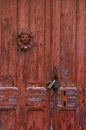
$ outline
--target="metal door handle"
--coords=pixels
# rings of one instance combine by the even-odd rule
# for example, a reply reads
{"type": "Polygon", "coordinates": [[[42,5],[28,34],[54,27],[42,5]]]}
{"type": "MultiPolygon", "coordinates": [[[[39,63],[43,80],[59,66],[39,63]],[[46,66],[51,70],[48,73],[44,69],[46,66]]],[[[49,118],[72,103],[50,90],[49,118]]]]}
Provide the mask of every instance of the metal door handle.
{"type": "Polygon", "coordinates": [[[48,89],[59,89],[57,88],[61,87],[61,83],[60,80],[55,79],[52,81],[50,81],[46,83],[48,85],[48,89]]]}
{"type": "Polygon", "coordinates": [[[57,88],[61,87],[61,82],[58,77],[58,66],[54,66],[53,73],[53,77],[52,75],[53,79],[53,80],[46,83],[48,85],[48,89],[59,89],[57,88]]]}
{"type": "Polygon", "coordinates": [[[48,86],[49,89],[51,89],[54,85],[56,81],[54,79],[48,86]]]}

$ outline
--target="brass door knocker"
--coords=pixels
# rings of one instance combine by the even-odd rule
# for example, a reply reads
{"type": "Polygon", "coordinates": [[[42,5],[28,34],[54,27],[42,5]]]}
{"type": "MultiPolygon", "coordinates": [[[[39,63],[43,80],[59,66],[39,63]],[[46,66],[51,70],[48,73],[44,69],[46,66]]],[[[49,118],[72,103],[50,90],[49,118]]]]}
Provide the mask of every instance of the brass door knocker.
{"type": "Polygon", "coordinates": [[[18,44],[21,49],[22,50],[27,51],[25,50],[30,50],[33,45],[34,34],[32,33],[24,32],[20,32],[22,33],[18,34],[17,38],[18,42],[18,44]]]}

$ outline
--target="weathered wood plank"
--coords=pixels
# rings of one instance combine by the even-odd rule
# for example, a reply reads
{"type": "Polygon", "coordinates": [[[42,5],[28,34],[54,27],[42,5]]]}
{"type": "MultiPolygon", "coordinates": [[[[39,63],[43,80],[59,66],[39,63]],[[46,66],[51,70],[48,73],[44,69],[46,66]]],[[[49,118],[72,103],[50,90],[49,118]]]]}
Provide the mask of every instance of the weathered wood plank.
{"type": "Polygon", "coordinates": [[[0,129],[9,130],[15,130],[16,128],[16,111],[14,109],[10,110],[6,109],[8,110],[0,110],[0,129]]]}
{"type": "Polygon", "coordinates": [[[52,10],[53,8],[53,12],[52,17],[53,15],[52,24],[52,47],[51,45],[52,51],[52,59],[51,57],[52,61],[52,67],[53,65],[52,70],[53,68],[52,72],[53,70],[52,74],[53,72],[53,78],[55,73],[56,73],[57,77],[60,78],[60,49],[61,51],[60,46],[60,1],[58,0],[59,1],[53,0],[52,8],[53,6],[52,10]],[[55,68],[59,69],[58,70],[58,72],[54,72],[55,68]]]}
{"type": "Polygon", "coordinates": [[[28,117],[27,121],[28,119],[27,124],[27,129],[29,129],[34,130],[32,129],[39,130],[43,130],[44,128],[44,112],[40,110],[41,111],[37,111],[35,110],[33,111],[28,111],[28,117]]]}
{"type": "Polygon", "coordinates": [[[51,30],[52,20],[51,15],[52,9],[51,8],[52,4],[50,0],[48,0],[43,4],[45,4],[44,7],[45,5],[44,14],[45,16],[44,25],[45,23],[44,28],[44,44],[45,42],[44,49],[44,79],[45,83],[50,80],[51,80],[51,74],[52,72],[51,73],[52,69],[51,70],[52,66],[51,61],[52,63],[51,58],[51,45],[52,45],[51,41],[52,43],[51,38],[51,30]]]}
{"type": "Polygon", "coordinates": [[[85,108],[85,90],[82,89],[85,88],[85,84],[84,86],[85,80],[85,57],[86,59],[85,54],[85,19],[86,5],[86,1],[84,0],[79,0],[77,3],[77,34],[76,38],[77,36],[76,47],[76,82],[79,89],[79,97],[78,97],[80,101],[80,102],[79,106],[81,110],[80,109],[79,118],[79,128],[81,129],[85,129],[85,125],[84,124],[83,119],[86,120],[85,115],[83,115],[83,112],[86,111],[82,108],[85,108]]]}
{"type": "MultiPolygon", "coordinates": [[[[25,92],[25,90],[24,77],[25,79],[24,74],[25,60],[25,52],[23,51],[18,47],[17,50],[17,84],[19,87],[21,91],[21,95],[22,97],[25,92]]],[[[18,33],[21,33],[21,31],[25,31],[28,30],[28,3],[27,5],[28,1],[29,0],[22,1],[24,0],[20,0],[19,2],[18,0],[18,33]]],[[[23,100],[22,98],[21,101],[23,100]]]]}
{"type": "Polygon", "coordinates": [[[10,107],[17,108],[19,104],[18,105],[19,101],[19,92],[17,87],[6,87],[6,89],[3,85],[3,87],[0,87],[0,108],[6,108],[4,107],[12,108],[10,107]]]}
{"type": "Polygon", "coordinates": [[[77,47],[76,54],[76,77],[77,83],[80,87],[80,84],[82,87],[84,82],[85,78],[84,80],[85,70],[85,15],[86,9],[85,4],[85,0],[80,0],[78,1],[77,2],[77,38],[76,49],[77,47]]]}
{"type": "Polygon", "coordinates": [[[27,67],[28,73],[28,81],[29,85],[34,84],[38,83],[37,82],[38,72],[37,60],[37,56],[38,50],[37,49],[38,45],[37,40],[37,10],[38,6],[37,5],[37,1],[33,0],[31,0],[29,3],[29,29],[34,35],[34,41],[33,46],[30,52],[27,60],[28,62],[28,69],[27,67]]]}
{"type": "Polygon", "coordinates": [[[8,72],[9,58],[9,46],[10,36],[10,32],[11,22],[9,16],[9,9],[10,3],[9,5],[9,0],[5,1],[2,1],[2,4],[1,11],[2,9],[1,14],[2,19],[0,20],[2,20],[1,23],[1,31],[2,29],[1,38],[1,75],[8,75],[9,71],[8,72]]]}
{"type": "Polygon", "coordinates": [[[16,55],[17,49],[17,39],[16,41],[17,33],[17,0],[11,0],[13,1],[10,0],[9,3],[9,15],[10,29],[9,34],[10,32],[9,37],[10,38],[9,45],[9,49],[8,47],[9,51],[9,60],[8,58],[9,62],[9,66],[8,67],[9,71],[9,75],[11,75],[14,81],[15,86],[16,84],[16,72],[17,74],[16,70],[17,72],[16,67],[16,61],[17,53],[16,55]]]}
{"type": "MultiPolygon", "coordinates": [[[[17,86],[19,87],[20,91],[20,98],[19,103],[20,107],[18,117],[18,128],[16,129],[20,129],[23,130],[25,126],[24,123],[25,118],[24,117],[25,111],[24,113],[25,103],[25,97],[24,99],[25,95],[25,81],[24,77],[25,75],[24,71],[25,73],[24,68],[25,70],[24,66],[25,68],[25,53],[27,52],[22,51],[18,46],[17,51],[17,86]]],[[[26,32],[28,29],[28,7],[29,3],[28,5],[28,0],[19,0],[18,3],[18,26],[17,24],[18,28],[18,34],[22,32],[20,31],[22,31],[26,32]]]]}
{"type": "Polygon", "coordinates": [[[58,112],[57,115],[58,119],[57,117],[57,124],[56,129],[63,130],[78,130],[77,124],[79,124],[77,122],[76,111],[72,110],[62,110],[58,112]]]}
{"type": "Polygon", "coordinates": [[[61,41],[60,52],[61,50],[60,63],[61,78],[63,81],[65,86],[72,84],[73,84],[73,83],[75,79],[75,46],[76,40],[75,42],[76,38],[75,40],[76,30],[76,1],[72,1],[68,0],[66,1],[62,0],[61,3],[61,10],[60,15],[61,21],[60,32],[61,38],[60,36],[61,41]]]}
{"type": "MultiPolygon", "coordinates": [[[[1,65],[1,8],[2,4],[1,0],[0,1],[0,67],[1,65]]],[[[0,75],[1,73],[1,66],[0,68],[0,75]]]]}
{"type": "MultiPolygon", "coordinates": [[[[52,73],[52,80],[56,75],[60,81],[61,80],[60,77],[61,79],[60,74],[60,49],[61,51],[60,46],[61,46],[60,43],[61,45],[60,40],[60,2],[62,1],[58,0],[53,0],[53,2],[51,4],[52,11],[51,12],[51,20],[52,18],[51,31],[52,35],[51,50],[52,54],[51,55],[51,61],[52,69],[51,67],[52,73]]],[[[51,120],[51,128],[56,129],[58,128],[56,128],[57,126],[57,114],[56,116],[57,110],[56,106],[57,102],[57,93],[55,92],[51,92],[51,106],[50,110],[52,115],[51,120]]]]}
{"type": "Polygon", "coordinates": [[[36,23],[37,29],[37,36],[38,50],[37,48],[38,52],[38,58],[37,56],[38,60],[37,58],[38,66],[38,81],[39,83],[43,83],[44,81],[44,43],[45,45],[44,40],[44,18],[45,20],[44,15],[44,8],[45,10],[44,6],[45,8],[44,3],[45,3],[44,0],[38,0],[37,3],[36,14],[37,12],[36,16],[37,15],[36,23]]]}

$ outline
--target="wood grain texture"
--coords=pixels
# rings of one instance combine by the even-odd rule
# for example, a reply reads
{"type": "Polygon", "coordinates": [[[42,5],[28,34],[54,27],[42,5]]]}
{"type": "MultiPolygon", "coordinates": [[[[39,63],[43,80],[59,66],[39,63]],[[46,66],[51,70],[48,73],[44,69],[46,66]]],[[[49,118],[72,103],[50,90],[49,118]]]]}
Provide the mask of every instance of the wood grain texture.
{"type": "Polygon", "coordinates": [[[53,72],[56,67],[57,69],[57,73],[56,74],[59,79],[60,79],[60,49],[61,51],[60,46],[61,46],[60,43],[61,45],[60,40],[60,30],[61,32],[60,27],[60,1],[59,0],[57,1],[58,0],[53,0],[52,4],[51,8],[52,6],[52,13],[51,11],[53,19],[52,20],[52,33],[51,31],[52,35],[52,42],[51,46],[52,52],[52,56],[51,54],[52,58],[51,57],[52,61],[52,73],[54,78],[54,73],[56,72],[53,72]]]}
{"type": "Polygon", "coordinates": [[[37,86],[35,87],[28,87],[26,93],[26,114],[25,112],[26,116],[26,122],[27,122],[26,124],[27,128],[31,130],[36,129],[41,130],[39,129],[44,129],[46,130],[50,128],[50,124],[49,123],[50,119],[49,104],[48,106],[49,102],[48,95],[50,94],[47,94],[47,90],[46,88],[41,86],[42,87],[37,87],[37,86]],[[40,122],[42,123],[37,123],[40,122]]]}
{"type": "Polygon", "coordinates": [[[10,109],[11,108],[17,108],[19,103],[19,92],[17,87],[5,87],[7,88],[3,87],[0,87],[0,108],[5,108],[5,107],[10,109]]]}
{"type": "Polygon", "coordinates": [[[68,110],[70,111],[65,110],[63,111],[59,111],[57,114],[57,124],[56,129],[63,130],[78,130],[77,124],[77,120],[75,111],[73,110],[68,110]]]}
{"type": "Polygon", "coordinates": [[[1,70],[0,74],[3,75],[11,75],[16,85],[16,43],[15,45],[16,40],[17,26],[16,22],[17,16],[17,1],[12,1],[12,2],[9,0],[7,0],[5,4],[4,1],[1,1],[1,10],[2,8],[1,13],[1,31],[2,29],[1,38],[1,43],[0,41],[1,49],[1,56],[0,54],[1,58],[0,58],[1,60],[1,70]]]}
{"type": "Polygon", "coordinates": [[[9,6],[9,0],[5,1],[7,2],[3,1],[2,0],[2,4],[1,9],[2,9],[1,13],[2,17],[1,15],[2,18],[1,25],[2,34],[1,32],[1,62],[2,60],[1,65],[1,74],[4,75],[8,75],[8,71],[9,57],[9,48],[10,34],[10,29],[11,23],[9,17],[9,8],[10,4],[9,6]]]}
{"type": "Polygon", "coordinates": [[[76,59],[77,63],[76,61],[77,69],[76,70],[77,74],[76,72],[77,77],[76,77],[78,84],[81,84],[83,88],[84,81],[85,69],[84,63],[85,65],[85,15],[86,9],[85,4],[85,0],[79,0],[77,3],[77,38],[76,49],[77,47],[76,54],[76,59]]]}
{"type": "Polygon", "coordinates": [[[5,110],[0,110],[0,129],[4,130],[2,129],[7,130],[15,130],[16,128],[16,114],[15,110],[11,109],[13,110],[7,110],[9,109],[5,110]]]}
{"type": "Polygon", "coordinates": [[[30,2],[30,10],[29,8],[30,12],[29,21],[30,25],[29,27],[31,31],[35,34],[35,43],[34,43],[32,52],[30,53],[28,63],[29,63],[28,70],[29,75],[28,76],[28,83],[30,84],[34,84],[35,81],[36,85],[39,81],[40,83],[44,81],[44,57],[43,59],[44,55],[44,2],[43,0],[39,0],[37,1],[33,0],[31,1],[30,2]]]}
{"type": "Polygon", "coordinates": [[[52,6],[51,8],[52,4],[50,0],[46,0],[48,1],[45,1],[45,5],[43,6],[45,6],[44,11],[45,18],[44,25],[45,23],[44,28],[44,45],[45,43],[44,48],[44,82],[46,82],[50,80],[51,80],[52,76],[51,77],[52,71],[51,67],[52,69],[51,61],[52,63],[51,56],[51,52],[52,54],[51,49],[51,28],[52,20],[51,16],[52,6]]]}
{"type": "MultiPolygon", "coordinates": [[[[20,107],[18,115],[18,128],[16,129],[20,129],[23,130],[25,126],[24,125],[25,121],[23,120],[25,120],[24,116],[25,112],[24,107],[25,109],[25,96],[24,98],[25,94],[25,76],[24,78],[25,74],[25,65],[26,67],[25,62],[25,53],[19,49],[17,45],[17,62],[16,60],[17,64],[17,86],[19,86],[20,93],[20,97],[18,98],[20,98],[19,103],[20,107]]],[[[18,3],[17,7],[18,6],[17,10],[18,8],[17,12],[18,10],[17,14],[18,12],[17,16],[18,18],[17,25],[18,29],[18,33],[17,35],[22,31],[27,31],[28,29],[28,0],[24,0],[23,2],[23,0],[19,0],[18,3]]]]}
{"type": "Polygon", "coordinates": [[[61,52],[60,61],[60,65],[61,79],[63,79],[63,81],[66,87],[68,84],[72,84],[74,82],[75,78],[75,46],[76,40],[75,42],[76,38],[75,40],[76,36],[75,38],[76,32],[76,1],[74,0],[72,1],[68,0],[66,1],[62,0],[61,3],[61,7],[60,11],[61,10],[60,15],[61,25],[60,32],[61,38],[60,36],[61,42],[61,47],[60,45],[61,50],[60,48],[61,52]]]}
{"type": "MultiPolygon", "coordinates": [[[[85,21],[84,19],[85,23],[85,34],[84,32],[85,36],[84,34],[85,44],[86,42],[86,10],[85,13],[85,21]]],[[[85,72],[85,87],[86,85],[86,68],[84,72],[85,72]]],[[[85,2],[85,11],[86,9],[86,0],[85,2]]],[[[85,53],[85,60],[86,58],[86,51],[85,53]]],[[[86,44],[85,46],[85,51],[86,49],[86,44]]],[[[86,63],[85,61],[85,65],[86,67],[86,63]]]]}
{"type": "Polygon", "coordinates": [[[38,59],[37,61],[38,50],[37,35],[37,2],[34,0],[30,1],[29,2],[29,29],[32,33],[33,31],[34,37],[34,41],[32,49],[30,52],[29,56],[27,58],[28,63],[27,63],[28,65],[27,68],[28,66],[27,70],[28,74],[28,78],[27,79],[28,85],[35,84],[36,83],[37,85],[38,75],[38,59]]]}
{"type": "Polygon", "coordinates": [[[13,0],[13,1],[10,0],[9,3],[9,23],[10,23],[9,27],[10,25],[9,30],[10,28],[9,33],[9,39],[10,37],[9,42],[9,49],[8,47],[9,51],[9,62],[8,69],[9,73],[8,71],[9,75],[11,75],[14,81],[15,87],[17,83],[16,78],[17,78],[16,74],[17,76],[16,69],[16,65],[17,67],[16,62],[17,53],[16,55],[17,51],[16,37],[17,31],[17,0],[13,0]]]}
{"type": "Polygon", "coordinates": [[[47,130],[51,129],[58,130],[85,130],[86,128],[86,92],[86,68],[85,70],[86,60],[85,52],[86,47],[85,42],[86,44],[86,25],[86,0],[25,0],[0,0],[0,129],[13,130],[47,130]],[[22,51],[19,47],[17,43],[17,36],[23,31],[31,31],[34,35],[34,42],[32,47],[30,51],[22,51]],[[47,81],[53,80],[55,75],[58,77],[61,83],[61,87],[57,90],[48,90],[46,84],[47,81]]]}
{"type": "MultiPolygon", "coordinates": [[[[1,65],[1,0],[0,1],[0,67],[1,65]]],[[[1,67],[0,69],[0,74],[1,72],[1,67]]]]}
{"type": "Polygon", "coordinates": [[[82,0],[79,0],[77,3],[77,34],[76,49],[77,49],[76,52],[76,82],[79,89],[79,94],[80,106],[81,110],[79,114],[79,126],[82,130],[86,128],[85,127],[83,120],[83,118],[85,122],[86,118],[85,120],[85,114],[83,114],[83,112],[86,113],[83,111],[86,111],[82,108],[85,108],[85,89],[84,91],[85,85],[85,58],[86,60],[85,53],[85,42],[86,44],[85,39],[85,21],[86,5],[86,1],[84,0],[80,1],[82,0]]]}
{"type": "Polygon", "coordinates": [[[39,0],[37,4],[37,22],[36,20],[37,24],[37,30],[38,34],[37,32],[38,40],[37,38],[38,44],[38,82],[42,83],[43,81],[44,83],[44,43],[45,45],[44,40],[44,25],[45,27],[44,22],[45,17],[43,16],[45,16],[44,13],[45,8],[43,7],[45,7],[44,2],[43,0],[39,1],[41,0],[39,0]]]}
{"type": "Polygon", "coordinates": [[[84,126],[84,130],[86,129],[86,108],[84,111],[84,123],[83,121],[84,126]]]}
{"type": "Polygon", "coordinates": [[[27,125],[27,129],[30,130],[35,130],[33,129],[38,130],[43,130],[44,128],[44,123],[43,125],[44,119],[44,115],[43,111],[28,111],[28,117],[27,121],[28,119],[27,125]],[[39,124],[40,124],[40,125],[39,126],[39,124]]]}
{"type": "MultiPolygon", "coordinates": [[[[60,7],[61,1],[59,0],[52,0],[51,7],[51,19],[52,17],[51,21],[52,19],[51,26],[51,37],[52,35],[51,43],[51,47],[50,45],[51,49],[51,76],[52,80],[56,75],[60,81],[61,80],[60,69],[60,49],[61,51],[60,46],[61,46],[60,43],[61,45],[60,40],[60,7]]],[[[57,129],[57,114],[56,116],[57,110],[57,106],[56,108],[57,100],[57,93],[54,91],[53,93],[51,89],[51,98],[50,96],[51,100],[51,104],[50,102],[51,106],[50,108],[51,114],[50,119],[51,117],[51,125],[50,129],[57,129]]]]}

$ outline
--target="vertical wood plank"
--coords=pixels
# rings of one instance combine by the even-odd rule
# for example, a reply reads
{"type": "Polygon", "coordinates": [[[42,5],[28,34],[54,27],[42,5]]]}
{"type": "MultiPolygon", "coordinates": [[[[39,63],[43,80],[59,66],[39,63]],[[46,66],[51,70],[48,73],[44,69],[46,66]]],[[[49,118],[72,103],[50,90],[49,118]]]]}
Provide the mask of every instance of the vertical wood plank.
{"type": "Polygon", "coordinates": [[[44,124],[43,126],[44,122],[44,116],[43,111],[29,111],[28,115],[28,119],[27,128],[28,129],[34,130],[32,129],[39,130],[43,130],[44,128],[44,124]]]}
{"type": "Polygon", "coordinates": [[[73,3],[74,10],[73,11],[73,18],[72,25],[73,23],[72,27],[73,35],[72,33],[73,37],[72,42],[73,42],[72,53],[73,51],[72,57],[73,55],[73,69],[72,82],[74,84],[70,84],[74,86],[76,83],[76,42],[77,28],[77,16],[76,12],[77,8],[76,5],[77,7],[77,0],[75,0],[73,3]]]}
{"type": "Polygon", "coordinates": [[[51,3],[52,4],[50,0],[48,0],[46,1],[44,7],[45,5],[44,14],[45,16],[44,25],[45,23],[44,28],[44,44],[45,42],[44,49],[44,81],[46,82],[50,80],[51,80],[51,70],[52,72],[51,67],[52,69],[51,62],[51,23],[52,25],[51,20],[52,22],[51,15],[51,10],[52,12],[51,5],[52,7],[51,3]]]}
{"type": "MultiPolygon", "coordinates": [[[[84,109],[85,107],[84,112],[84,123],[83,121],[84,130],[86,129],[86,68],[85,70],[86,66],[86,0],[84,1],[83,2],[84,6],[83,4],[84,12],[84,17],[83,15],[84,19],[83,17],[84,23],[84,31],[83,29],[84,33],[84,45],[83,46],[85,50],[83,50],[84,52],[84,81],[85,79],[84,84],[84,93],[83,91],[84,95],[84,109]]],[[[83,37],[83,36],[82,35],[82,37],[83,37]]],[[[83,63],[83,62],[82,61],[82,63],[83,63]]],[[[83,73],[82,74],[83,76],[83,73]]],[[[83,84],[83,81],[82,82],[83,84]]]]}
{"type": "Polygon", "coordinates": [[[37,3],[36,14],[37,12],[36,16],[37,15],[36,23],[37,29],[37,35],[38,49],[37,48],[38,52],[38,62],[37,60],[38,64],[38,81],[39,83],[43,83],[44,81],[44,0],[38,0],[37,3]]]}
{"type": "Polygon", "coordinates": [[[60,111],[57,113],[57,124],[56,129],[63,130],[78,130],[77,126],[77,122],[76,113],[74,110],[68,110],[70,111],[64,110],[60,111]],[[66,116],[66,117],[65,118],[65,116],[66,116]]]}
{"type": "Polygon", "coordinates": [[[70,85],[68,86],[72,86],[74,84],[75,76],[75,50],[76,36],[75,38],[76,32],[76,1],[72,1],[68,0],[64,1],[65,0],[61,0],[61,12],[60,16],[61,20],[61,27],[60,25],[61,29],[60,27],[61,31],[60,29],[61,38],[60,36],[61,40],[61,44],[60,49],[61,47],[60,51],[61,51],[60,55],[61,53],[60,58],[60,63],[61,79],[62,79],[65,86],[70,85]]]}
{"type": "Polygon", "coordinates": [[[3,126],[5,130],[10,130],[11,129],[15,130],[16,128],[16,118],[15,111],[13,110],[9,111],[11,110],[6,110],[8,111],[2,112],[4,113],[3,118],[4,118],[4,122],[3,126]]]}
{"type": "Polygon", "coordinates": [[[77,47],[76,54],[76,79],[77,85],[79,89],[79,96],[80,104],[79,106],[81,110],[80,109],[79,116],[79,126],[80,130],[85,128],[85,126],[83,122],[83,120],[85,116],[84,114],[83,116],[83,112],[86,110],[83,111],[83,107],[85,107],[85,104],[83,104],[84,102],[82,101],[85,101],[84,90],[83,92],[83,87],[85,87],[84,82],[85,84],[85,67],[86,69],[85,64],[85,43],[86,45],[85,40],[85,14],[86,10],[85,3],[86,5],[85,1],[86,2],[85,0],[80,0],[78,1],[77,2],[77,36],[76,49],[77,47]]]}
{"type": "Polygon", "coordinates": [[[1,13],[2,17],[1,15],[2,19],[1,30],[2,30],[1,37],[1,75],[6,75],[10,72],[8,72],[9,56],[9,48],[10,34],[10,30],[11,24],[9,16],[9,8],[10,4],[9,6],[9,0],[5,1],[2,1],[2,5],[1,10],[2,8],[2,15],[1,13]]]}
{"type": "MultiPolygon", "coordinates": [[[[53,0],[52,6],[52,10],[53,9],[51,13],[53,12],[52,17],[51,15],[52,19],[52,29],[51,27],[52,31],[52,45],[51,43],[52,49],[52,63],[51,61],[52,65],[52,77],[53,79],[56,75],[60,81],[60,43],[61,45],[60,40],[60,2],[62,1],[58,0],[53,0]]],[[[53,129],[57,129],[57,114],[56,116],[57,110],[57,104],[56,106],[57,102],[57,92],[54,91],[53,94],[53,106],[54,110],[53,111],[53,116],[52,114],[53,118],[53,129]]]]}
{"type": "MultiPolygon", "coordinates": [[[[19,116],[18,122],[19,126],[18,124],[19,127],[17,128],[23,130],[25,126],[24,124],[25,118],[24,119],[25,109],[24,111],[25,105],[25,84],[24,80],[25,82],[25,76],[24,78],[25,74],[25,69],[26,65],[25,60],[26,52],[22,51],[21,50],[18,46],[17,51],[17,86],[19,86],[20,94],[20,103],[19,103],[20,105],[19,116]]],[[[18,34],[22,32],[20,31],[27,31],[28,29],[28,22],[29,16],[28,12],[29,2],[28,0],[18,0],[18,34]]]]}
{"type": "Polygon", "coordinates": [[[9,3],[9,16],[10,28],[9,26],[10,30],[9,31],[10,35],[9,38],[10,36],[9,46],[8,50],[9,48],[9,69],[8,67],[9,71],[9,75],[11,75],[14,81],[14,85],[16,85],[16,59],[17,55],[16,57],[17,47],[17,43],[16,39],[17,35],[17,0],[13,0],[13,1],[10,0],[9,3]]]}
{"type": "MultiPolygon", "coordinates": [[[[84,58],[85,62],[85,67],[84,65],[85,69],[85,87],[86,85],[86,66],[85,68],[86,64],[86,59],[85,61],[86,57],[86,52],[85,54],[85,60],[84,58]]],[[[85,12],[85,44],[86,42],[86,10],[85,12]]],[[[86,0],[85,2],[85,11],[86,9],[86,0]]],[[[86,49],[86,44],[85,46],[85,51],[86,49]]]]}
{"type": "MultiPolygon", "coordinates": [[[[51,46],[52,42],[51,44],[52,38],[51,31],[52,19],[51,15],[52,9],[52,4],[51,0],[47,0],[47,1],[45,0],[44,7],[44,45],[45,43],[44,48],[44,83],[48,82],[48,81],[52,80],[52,66],[51,62],[52,64],[51,60],[52,60],[51,58],[52,54],[51,50],[51,46]]],[[[53,115],[51,114],[50,116],[50,91],[47,91],[47,103],[46,108],[45,112],[46,111],[44,115],[44,123],[47,124],[45,129],[50,129],[51,125],[52,125],[51,122],[52,119],[49,118],[53,115]]]]}
{"type": "Polygon", "coordinates": [[[10,110],[12,111],[8,110],[3,110],[5,111],[1,110],[0,113],[0,129],[9,130],[15,130],[16,128],[16,119],[15,110],[10,110]]]}
{"type": "Polygon", "coordinates": [[[37,75],[38,71],[37,62],[37,52],[38,54],[37,45],[38,45],[37,41],[38,43],[37,38],[37,9],[35,8],[39,7],[37,5],[37,1],[33,0],[31,0],[29,3],[30,8],[29,9],[29,29],[34,35],[34,41],[33,46],[30,51],[29,56],[27,60],[28,62],[28,80],[29,84],[36,84],[37,82],[37,75]]]}
{"type": "Polygon", "coordinates": [[[59,73],[60,65],[60,1],[58,0],[59,1],[53,0],[53,15],[52,28],[53,28],[52,31],[52,45],[53,43],[52,48],[52,59],[53,65],[52,63],[53,69],[52,71],[54,71],[54,67],[57,67],[58,69],[58,73],[57,71],[58,74],[57,75],[60,79],[60,73],[59,75],[60,71],[59,73]]]}
{"type": "MultiPolygon", "coordinates": [[[[1,0],[0,1],[0,67],[1,65],[1,8],[2,4],[1,0]]],[[[1,66],[0,68],[0,75],[1,73],[1,66]]]]}
{"type": "MultiPolygon", "coordinates": [[[[28,0],[24,0],[23,2],[23,0],[19,0],[18,3],[18,33],[19,33],[23,30],[24,31],[28,30],[28,7],[29,3],[28,5],[28,0]]],[[[19,48],[17,48],[17,83],[21,91],[22,96],[23,95],[25,91],[24,80],[24,73],[25,59],[25,55],[26,55],[24,51],[20,51],[22,50],[19,48]]],[[[23,100],[22,98],[21,100],[23,100]]]]}
{"type": "Polygon", "coordinates": [[[29,12],[28,6],[29,8],[29,0],[26,0],[22,1],[24,0],[19,0],[18,3],[19,14],[18,21],[19,19],[18,23],[18,27],[20,30],[19,31],[25,30],[26,29],[27,30],[29,25],[28,24],[28,19],[29,21],[28,12],[29,14],[28,10],[29,12]]]}
{"type": "Polygon", "coordinates": [[[85,0],[80,0],[78,1],[77,2],[77,40],[76,47],[77,49],[76,54],[77,52],[76,57],[76,62],[77,60],[76,65],[76,72],[77,70],[76,79],[79,86],[83,84],[85,79],[84,78],[85,72],[84,74],[85,68],[85,64],[84,66],[85,62],[85,14],[86,10],[85,5],[85,0]]]}
{"type": "Polygon", "coordinates": [[[29,58],[29,65],[28,70],[29,68],[28,73],[29,73],[28,77],[29,77],[28,81],[32,83],[34,82],[37,83],[35,82],[40,82],[40,83],[44,81],[44,76],[46,80],[46,81],[50,79],[51,67],[50,69],[51,64],[50,62],[51,56],[50,58],[51,54],[50,55],[51,51],[51,50],[49,46],[50,46],[50,38],[51,40],[50,35],[51,37],[50,31],[51,27],[50,22],[51,24],[50,15],[51,15],[49,1],[45,2],[41,0],[40,2],[38,1],[39,2],[32,0],[34,1],[30,1],[30,16],[29,20],[30,24],[30,30],[35,33],[35,38],[33,48],[30,53],[29,58]],[[37,81],[37,77],[39,77],[38,79],[37,81]],[[48,77],[49,75],[49,79],[48,77]],[[48,26],[50,27],[47,27],[48,26]]]}

